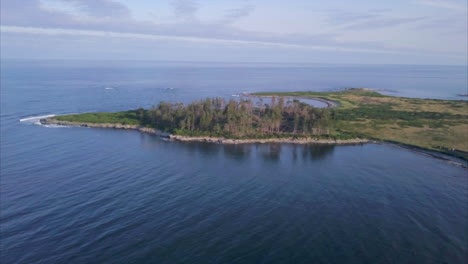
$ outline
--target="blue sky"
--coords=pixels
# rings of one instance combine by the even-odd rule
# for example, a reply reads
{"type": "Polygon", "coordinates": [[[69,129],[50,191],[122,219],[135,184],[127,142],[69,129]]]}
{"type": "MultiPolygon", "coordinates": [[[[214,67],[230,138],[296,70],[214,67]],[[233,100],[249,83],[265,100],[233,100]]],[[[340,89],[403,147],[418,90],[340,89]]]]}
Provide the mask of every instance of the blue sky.
{"type": "Polygon", "coordinates": [[[467,0],[330,0],[324,1],[302,0],[203,0],[20,0],[1,0],[1,58],[99,59],[202,61],[333,63],[420,64],[467,64],[467,0]]]}

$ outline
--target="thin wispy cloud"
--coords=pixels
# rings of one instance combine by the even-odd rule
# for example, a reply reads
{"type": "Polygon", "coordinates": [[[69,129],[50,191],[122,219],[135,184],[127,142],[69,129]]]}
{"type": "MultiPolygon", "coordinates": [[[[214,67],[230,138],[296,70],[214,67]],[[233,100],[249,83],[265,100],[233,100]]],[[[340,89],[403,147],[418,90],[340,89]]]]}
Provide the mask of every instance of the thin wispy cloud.
{"type": "Polygon", "coordinates": [[[109,17],[113,17],[126,18],[130,16],[130,10],[124,5],[118,2],[110,0],[69,0],[65,1],[57,0],[39,0],[41,1],[36,1],[39,5],[40,9],[52,12],[61,12],[65,13],[69,15],[78,16],[88,16],[104,18],[109,17]]]}
{"type": "Polygon", "coordinates": [[[380,16],[379,12],[357,12],[342,10],[332,10],[325,12],[327,19],[326,21],[331,25],[348,25],[354,23],[377,18],[380,16]]]}
{"type": "Polygon", "coordinates": [[[418,22],[420,22],[429,19],[426,17],[416,17],[414,18],[390,18],[374,19],[368,20],[350,25],[344,27],[344,29],[353,30],[363,30],[376,29],[390,27],[394,27],[399,26],[404,24],[408,24],[418,22]]]}
{"type": "Polygon", "coordinates": [[[395,17],[388,13],[392,10],[386,9],[378,9],[376,10],[371,10],[364,12],[352,12],[344,10],[331,10],[326,13],[327,21],[330,25],[335,26],[340,29],[353,30],[372,30],[384,28],[396,27],[401,25],[406,24],[423,21],[429,19],[426,17],[395,17]]]}
{"type": "Polygon", "coordinates": [[[448,0],[420,0],[415,3],[417,3],[421,5],[429,6],[433,7],[449,9],[467,12],[467,2],[465,1],[461,1],[465,3],[456,2],[448,0]]]}
{"type": "Polygon", "coordinates": [[[236,21],[241,18],[249,16],[255,9],[255,7],[256,6],[250,5],[239,8],[231,9],[227,10],[225,15],[223,19],[222,18],[222,22],[227,23],[232,23],[236,21]]]}
{"type": "Polygon", "coordinates": [[[315,50],[328,50],[342,52],[352,52],[375,53],[402,53],[398,51],[366,49],[339,47],[305,45],[286,43],[248,40],[221,39],[213,38],[188,37],[164,35],[146,34],[128,33],[104,31],[88,30],[76,30],[72,29],[50,28],[24,27],[12,26],[0,26],[0,31],[4,33],[14,33],[31,34],[56,36],[61,35],[84,36],[96,37],[115,38],[146,39],[144,40],[169,40],[206,43],[219,44],[228,44],[257,45],[270,46],[282,48],[308,49],[315,50]]]}
{"type": "Polygon", "coordinates": [[[196,13],[199,9],[199,5],[197,1],[191,0],[172,0],[171,4],[173,7],[174,12],[175,16],[185,21],[191,21],[196,20],[196,13]]]}

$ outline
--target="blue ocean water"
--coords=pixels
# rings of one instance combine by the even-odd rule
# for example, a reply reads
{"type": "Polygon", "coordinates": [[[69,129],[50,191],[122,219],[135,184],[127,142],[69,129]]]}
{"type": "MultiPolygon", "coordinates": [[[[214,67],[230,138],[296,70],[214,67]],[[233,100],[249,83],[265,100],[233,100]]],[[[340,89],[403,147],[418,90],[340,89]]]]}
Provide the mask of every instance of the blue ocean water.
{"type": "Polygon", "coordinates": [[[468,170],[413,152],[383,145],[336,146],[259,144],[232,146],[209,144],[169,142],[134,131],[64,127],[54,128],[40,126],[30,117],[54,114],[125,110],[154,105],[163,100],[185,102],[210,96],[231,97],[243,92],[312,90],[326,91],[352,87],[369,87],[397,96],[458,99],[457,94],[466,94],[468,68],[455,66],[341,65],[314,65],[136,62],[48,61],[1,61],[0,247],[2,263],[465,263],[468,257],[468,170]]]}

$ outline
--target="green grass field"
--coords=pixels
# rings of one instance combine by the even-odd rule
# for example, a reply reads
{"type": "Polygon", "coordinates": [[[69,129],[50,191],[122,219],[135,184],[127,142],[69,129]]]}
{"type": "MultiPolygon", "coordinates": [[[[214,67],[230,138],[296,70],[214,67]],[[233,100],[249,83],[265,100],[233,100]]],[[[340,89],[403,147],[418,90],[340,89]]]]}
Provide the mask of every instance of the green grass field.
{"type": "Polygon", "coordinates": [[[103,123],[114,124],[135,125],[139,125],[140,123],[138,116],[136,111],[126,111],[122,112],[118,112],[110,113],[106,112],[96,113],[90,113],[67,115],[53,117],[57,120],[62,121],[76,122],[85,123],[103,123]]]}

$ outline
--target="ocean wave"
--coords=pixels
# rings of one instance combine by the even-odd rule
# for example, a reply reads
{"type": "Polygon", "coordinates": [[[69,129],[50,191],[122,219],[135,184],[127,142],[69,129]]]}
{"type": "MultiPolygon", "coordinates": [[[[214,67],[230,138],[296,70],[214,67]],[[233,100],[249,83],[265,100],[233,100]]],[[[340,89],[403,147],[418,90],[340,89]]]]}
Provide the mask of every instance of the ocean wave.
{"type": "Polygon", "coordinates": [[[19,121],[23,123],[30,124],[38,125],[49,128],[58,128],[67,127],[67,126],[52,124],[43,124],[39,121],[42,119],[57,116],[54,114],[49,114],[51,115],[34,116],[23,118],[19,120],[19,121]]]}
{"type": "Polygon", "coordinates": [[[19,121],[22,122],[29,122],[34,123],[32,122],[39,121],[41,119],[52,117],[56,116],[54,115],[56,114],[51,114],[51,115],[35,116],[28,117],[20,119],[19,121]]]}

